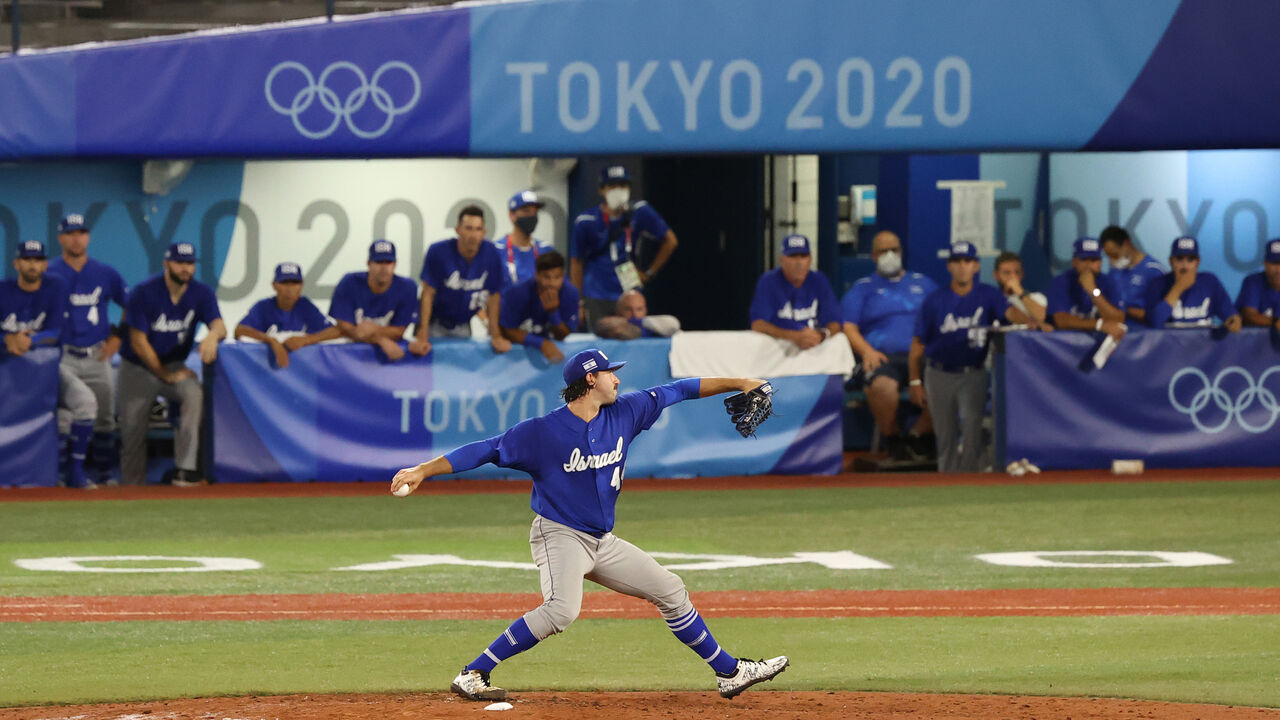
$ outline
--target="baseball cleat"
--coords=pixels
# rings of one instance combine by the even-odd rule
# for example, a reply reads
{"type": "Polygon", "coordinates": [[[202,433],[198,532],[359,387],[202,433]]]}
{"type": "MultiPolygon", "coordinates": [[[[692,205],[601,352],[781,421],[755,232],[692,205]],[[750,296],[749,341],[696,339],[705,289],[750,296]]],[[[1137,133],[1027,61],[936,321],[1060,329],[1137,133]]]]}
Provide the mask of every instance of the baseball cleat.
{"type": "Polygon", "coordinates": [[[479,670],[469,670],[464,669],[454,678],[450,690],[467,699],[478,701],[484,700],[491,701],[505,700],[508,696],[507,690],[490,685],[490,673],[479,670]]]}
{"type": "Polygon", "coordinates": [[[725,698],[731,699],[753,685],[770,680],[785,670],[789,665],[789,660],[785,655],[765,660],[755,660],[739,659],[737,670],[732,675],[724,676],[717,674],[717,681],[720,695],[725,698]]]}

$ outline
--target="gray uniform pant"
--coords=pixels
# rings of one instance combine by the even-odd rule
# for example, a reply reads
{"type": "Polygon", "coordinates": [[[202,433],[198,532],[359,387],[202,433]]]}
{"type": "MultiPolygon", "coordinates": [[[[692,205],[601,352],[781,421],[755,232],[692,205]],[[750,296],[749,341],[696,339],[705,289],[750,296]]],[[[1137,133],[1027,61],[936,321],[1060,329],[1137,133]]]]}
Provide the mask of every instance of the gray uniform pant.
{"type": "Polygon", "coordinates": [[[983,413],[987,392],[987,372],[982,368],[973,368],[964,372],[949,372],[927,365],[924,370],[924,385],[936,436],[939,472],[976,472],[980,470],[981,445],[983,413]],[[962,448],[957,447],[957,415],[962,432],[962,448]]]}
{"type": "MultiPolygon", "coordinates": [[[[181,402],[180,423],[175,435],[175,464],[178,469],[196,470],[203,401],[202,387],[197,379],[189,378],[173,385],[165,383],[145,368],[130,361],[123,361],[120,366],[119,383],[120,422],[122,442],[121,463],[122,483],[128,485],[143,485],[146,481],[146,436],[149,424],[150,409],[157,395],[181,402]]],[[[180,361],[165,366],[169,371],[176,371],[186,366],[180,361]]]]}
{"type": "MultiPolygon", "coordinates": [[[[68,372],[82,382],[92,394],[96,402],[96,413],[94,431],[98,433],[108,433],[116,430],[115,409],[115,390],[109,361],[98,360],[99,345],[91,348],[92,354],[86,358],[70,354],[64,349],[60,365],[60,371],[68,372]]],[[[64,417],[64,413],[59,413],[59,432],[65,433],[70,422],[70,416],[64,417]]]]}
{"type": "Polygon", "coordinates": [[[620,593],[648,600],[669,620],[677,619],[694,609],[681,579],[636,546],[609,533],[599,538],[536,515],[531,527],[530,542],[533,559],[539,569],[544,603],[523,616],[530,630],[538,640],[563,631],[576,619],[581,608],[584,578],[620,593]]]}
{"type": "Polygon", "coordinates": [[[59,434],[68,434],[72,422],[92,422],[98,413],[98,408],[93,391],[68,368],[65,364],[59,364],[58,417],[59,434]]]}

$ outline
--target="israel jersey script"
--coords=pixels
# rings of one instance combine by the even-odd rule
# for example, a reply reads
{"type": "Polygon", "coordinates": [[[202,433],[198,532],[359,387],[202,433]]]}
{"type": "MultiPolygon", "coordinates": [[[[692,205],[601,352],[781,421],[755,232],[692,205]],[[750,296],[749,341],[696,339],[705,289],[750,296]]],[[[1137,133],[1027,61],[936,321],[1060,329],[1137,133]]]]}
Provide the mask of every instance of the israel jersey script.
{"type": "Polygon", "coordinates": [[[501,435],[461,447],[445,456],[456,473],[488,463],[525,472],[534,478],[530,507],[538,515],[587,533],[598,534],[611,531],[615,522],[615,506],[623,484],[628,447],[639,433],[650,428],[665,408],[683,400],[698,398],[701,380],[692,378],[636,392],[619,395],[613,404],[601,407],[599,413],[589,422],[584,422],[565,405],[544,416],[523,421],[501,435]]]}
{"type": "MultiPolygon", "coordinates": [[[[194,336],[199,323],[208,324],[221,317],[213,288],[195,280],[188,281],[186,289],[176,305],[173,302],[163,274],[157,274],[138,284],[130,295],[126,319],[129,326],[143,332],[162,365],[185,360],[194,345],[194,336]]],[[[134,351],[131,342],[123,342],[120,350],[123,358],[141,366],[142,361],[134,351]]]]}
{"type": "Polygon", "coordinates": [[[973,288],[964,295],[958,295],[949,285],[941,288],[926,298],[917,319],[914,334],[925,347],[925,356],[950,372],[967,367],[979,367],[983,365],[987,352],[987,331],[989,327],[1002,321],[1009,307],[1007,299],[999,289],[983,283],[974,283],[973,288]]]}
{"type": "Polygon", "coordinates": [[[68,287],[67,323],[64,329],[63,342],[78,347],[89,347],[107,339],[112,330],[108,314],[110,301],[114,301],[122,308],[127,307],[127,287],[119,273],[113,268],[92,258],[87,258],[84,267],[78,272],[73,269],[60,256],[49,262],[48,274],[59,276],[68,287]]]}
{"type": "Polygon", "coordinates": [[[841,321],[841,308],[825,275],[814,271],[809,272],[799,288],[787,281],[780,268],[768,271],[759,278],[748,316],[751,321],[763,320],[785,330],[798,330],[806,328],[821,328],[841,321]]]}
{"type": "MultiPolygon", "coordinates": [[[[0,281],[0,332],[7,334],[27,331],[34,333],[49,330],[62,331],[64,318],[66,287],[59,278],[45,275],[39,288],[33,292],[24,291],[19,285],[16,277],[0,281]]],[[[0,352],[5,349],[0,344],[0,352]]]]}
{"type": "Polygon", "coordinates": [[[1236,313],[1230,297],[1219,279],[1210,273],[1199,272],[1192,286],[1183,292],[1178,301],[1171,307],[1165,298],[1175,282],[1175,275],[1171,271],[1162,278],[1147,283],[1146,320],[1153,327],[1163,327],[1167,325],[1187,327],[1212,325],[1215,317],[1224,321],[1236,313]]]}
{"type": "Polygon", "coordinates": [[[492,242],[482,241],[475,256],[468,260],[461,255],[456,238],[433,243],[427,252],[419,278],[435,290],[431,319],[448,329],[467,324],[473,314],[487,307],[489,295],[500,294],[506,285],[507,270],[497,249],[492,242]]]}
{"type": "Polygon", "coordinates": [[[383,327],[406,327],[416,321],[418,312],[417,290],[412,280],[399,276],[393,276],[391,284],[385,292],[375,294],[368,286],[368,271],[347,273],[335,288],[330,304],[330,316],[335,320],[348,322],[357,325],[366,320],[383,327]]]}

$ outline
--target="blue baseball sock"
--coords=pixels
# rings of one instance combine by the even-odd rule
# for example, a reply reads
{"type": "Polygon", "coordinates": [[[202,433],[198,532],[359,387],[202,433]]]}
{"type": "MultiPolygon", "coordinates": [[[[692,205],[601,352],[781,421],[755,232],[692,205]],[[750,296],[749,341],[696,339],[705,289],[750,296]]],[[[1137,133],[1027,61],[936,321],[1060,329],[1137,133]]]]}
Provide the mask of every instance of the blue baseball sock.
{"type": "Polygon", "coordinates": [[[93,429],[93,420],[73,422],[70,428],[70,455],[68,467],[67,482],[68,487],[77,488],[83,488],[89,485],[84,473],[84,464],[93,429]]]}
{"type": "Polygon", "coordinates": [[[59,482],[65,486],[68,482],[68,469],[70,464],[69,449],[69,436],[61,433],[58,440],[58,465],[57,469],[59,482]]]}
{"type": "Polygon", "coordinates": [[[94,432],[91,441],[91,451],[92,463],[102,479],[110,479],[112,471],[118,468],[119,462],[116,449],[116,434],[109,432],[94,432]]]}
{"type": "Polygon", "coordinates": [[[676,637],[692,649],[719,675],[729,675],[736,671],[738,662],[736,658],[724,651],[712,635],[697,611],[693,609],[679,618],[666,620],[669,628],[676,637]]]}
{"type": "Polygon", "coordinates": [[[485,651],[465,667],[465,670],[479,670],[487,673],[492,671],[497,664],[508,658],[533,647],[540,641],[533,635],[523,617],[516,621],[501,635],[493,641],[485,651]]]}

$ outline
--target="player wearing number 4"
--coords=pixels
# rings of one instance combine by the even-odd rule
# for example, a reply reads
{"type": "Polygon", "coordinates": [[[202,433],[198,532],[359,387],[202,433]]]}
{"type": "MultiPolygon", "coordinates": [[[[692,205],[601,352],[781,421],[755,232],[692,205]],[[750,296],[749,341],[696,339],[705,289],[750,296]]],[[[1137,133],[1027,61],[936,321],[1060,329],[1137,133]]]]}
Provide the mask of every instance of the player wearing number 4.
{"type": "Polygon", "coordinates": [[[535,514],[530,533],[531,552],[540,572],[544,603],[516,621],[454,678],[451,690],[470,700],[503,700],[507,691],[490,685],[490,673],[498,663],[530,648],[551,635],[564,631],[580,613],[585,578],[621,593],[646,599],[657,607],[672,633],[706,661],[716,674],[720,695],[730,699],[754,684],[773,678],[790,664],[786,656],[757,661],[736,658],[721,648],[692,604],[683,582],[641,549],[613,535],[614,510],[622,486],[628,449],[635,436],[652,426],[666,407],[681,401],[741,390],[727,402],[740,432],[747,435],[769,414],[771,387],[761,379],[692,378],[619,396],[617,371],[626,363],[612,362],[599,350],[588,348],[566,361],[563,371],[565,405],[544,416],[522,422],[501,435],[465,446],[415,467],[400,470],[392,480],[391,493],[405,496],[428,477],[467,470],[489,463],[526,472],[534,478],[531,505],[535,514]]]}

